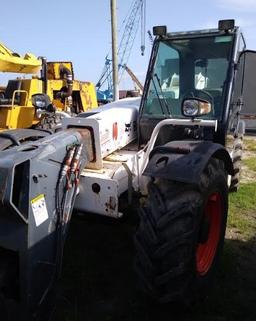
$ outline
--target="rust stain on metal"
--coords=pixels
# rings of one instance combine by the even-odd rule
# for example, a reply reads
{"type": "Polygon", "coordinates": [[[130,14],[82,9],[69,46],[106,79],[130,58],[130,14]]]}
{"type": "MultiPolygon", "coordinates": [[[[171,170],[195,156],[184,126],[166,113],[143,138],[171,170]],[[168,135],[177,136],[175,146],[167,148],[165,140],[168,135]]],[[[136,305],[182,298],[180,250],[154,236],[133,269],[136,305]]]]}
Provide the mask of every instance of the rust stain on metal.
{"type": "Polygon", "coordinates": [[[78,132],[82,136],[83,144],[86,148],[86,151],[87,157],[90,162],[95,161],[96,155],[93,144],[93,140],[94,140],[93,136],[93,132],[92,130],[87,128],[79,127],[73,126],[75,127],[70,127],[69,130],[74,130],[78,132]]]}

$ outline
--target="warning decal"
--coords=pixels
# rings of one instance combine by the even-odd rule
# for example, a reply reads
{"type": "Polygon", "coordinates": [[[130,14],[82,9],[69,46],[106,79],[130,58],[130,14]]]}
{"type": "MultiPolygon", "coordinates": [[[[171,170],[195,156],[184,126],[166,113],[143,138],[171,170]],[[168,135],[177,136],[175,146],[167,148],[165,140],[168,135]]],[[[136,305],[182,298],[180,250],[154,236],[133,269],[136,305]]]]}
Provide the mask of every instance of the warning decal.
{"type": "Polygon", "coordinates": [[[35,220],[36,226],[38,226],[40,225],[48,219],[48,213],[46,205],[45,198],[43,194],[41,194],[31,200],[31,204],[33,213],[35,220]]]}

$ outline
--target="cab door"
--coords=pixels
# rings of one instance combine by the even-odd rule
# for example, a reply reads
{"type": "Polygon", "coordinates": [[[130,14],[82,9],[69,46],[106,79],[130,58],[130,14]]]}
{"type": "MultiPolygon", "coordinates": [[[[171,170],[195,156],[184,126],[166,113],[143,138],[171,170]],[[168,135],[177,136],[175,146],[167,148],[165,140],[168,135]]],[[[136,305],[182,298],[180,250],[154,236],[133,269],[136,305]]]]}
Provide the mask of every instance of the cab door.
{"type": "Polygon", "coordinates": [[[245,121],[246,126],[246,130],[251,130],[256,131],[256,51],[246,50],[241,53],[240,58],[240,64],[242,68],[243,74],[242,73],[241,91],[242,103],[240,113],[241,118],[245,121]]]}

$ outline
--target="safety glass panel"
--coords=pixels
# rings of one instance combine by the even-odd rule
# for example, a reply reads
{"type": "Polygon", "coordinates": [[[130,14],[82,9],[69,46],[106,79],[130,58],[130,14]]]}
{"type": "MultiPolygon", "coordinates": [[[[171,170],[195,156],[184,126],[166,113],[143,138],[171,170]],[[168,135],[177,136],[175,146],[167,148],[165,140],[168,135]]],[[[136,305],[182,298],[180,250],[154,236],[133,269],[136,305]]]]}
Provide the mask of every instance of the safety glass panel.
{"type": "Polygon", "coordinates": [[[216,36],[209,35],[209,36],[180,39],[166,40],[160,40],[153,69],[150,75],[150,80],[145,101],[143,108],[143,113],[151,117],[162,115],[181,118],[184,117],[181,111],[182,101],[186,98],[200,98],[209,101],[213,107],[210,113],[201,117],[207,119],[220,119],[222,115],[224,97],[223,92],[227,78],[229,68],[232,58],[232,47],[234,36],[224,36],[220,35],[216,36]]]}

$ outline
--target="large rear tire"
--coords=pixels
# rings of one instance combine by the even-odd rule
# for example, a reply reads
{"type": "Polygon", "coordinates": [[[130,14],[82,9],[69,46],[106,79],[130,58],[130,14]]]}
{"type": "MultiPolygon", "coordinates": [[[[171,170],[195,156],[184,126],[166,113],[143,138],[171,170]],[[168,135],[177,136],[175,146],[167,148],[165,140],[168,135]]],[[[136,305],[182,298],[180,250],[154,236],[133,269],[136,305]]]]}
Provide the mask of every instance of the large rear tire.
{"type": "Polygon", "coordinates": [[[140,210],[140,223],[135,236],[135,247],[137,252],[135,266],[142,287],[145,292],[160,303],[175,301],[189,303],[199,296],[206,296],[216,270],[223,245],[227,220],[228,200],[227,175],[222,161],[212,158],[199,179],[199,189],[191,185],[158,179],[149,184],[149,195],[144,205],[140,210]]]}

